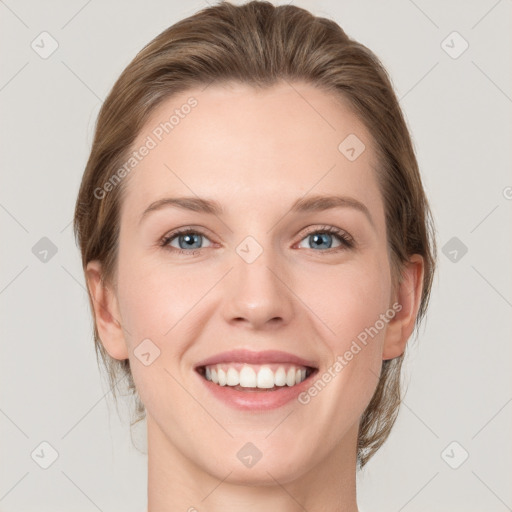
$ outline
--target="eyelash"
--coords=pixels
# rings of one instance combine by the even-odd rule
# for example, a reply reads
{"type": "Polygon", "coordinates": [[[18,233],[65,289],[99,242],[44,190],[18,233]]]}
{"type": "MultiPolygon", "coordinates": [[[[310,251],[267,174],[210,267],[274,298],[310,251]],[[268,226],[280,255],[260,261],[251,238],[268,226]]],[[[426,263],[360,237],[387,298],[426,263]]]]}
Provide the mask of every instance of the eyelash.
{"type": "MultiPolygon", "coordinates": [[[[300,242],[305,238],[313,234],[326,233],[334,235],[343,244],[339,247],[333,248],[322,251],[314,251],[314,252],[326,254],[332,254],[343,250],[355,248],[355,242],[353,237],[343,230],[333,226],[325,226],[309,230],[300,240],[300,242]]],[[[183,254],[188,256],[193,255],[205,248],[201,248],[188,250],[181,249],[180,250],[167,244],[179,235],[190,234],[196,234],[209,239],[204,233],[199,230],[186,227],[184,228],[178,229],[166,235],[160,240],[159,245],[165,249],[173,253],[183,254]]]]}

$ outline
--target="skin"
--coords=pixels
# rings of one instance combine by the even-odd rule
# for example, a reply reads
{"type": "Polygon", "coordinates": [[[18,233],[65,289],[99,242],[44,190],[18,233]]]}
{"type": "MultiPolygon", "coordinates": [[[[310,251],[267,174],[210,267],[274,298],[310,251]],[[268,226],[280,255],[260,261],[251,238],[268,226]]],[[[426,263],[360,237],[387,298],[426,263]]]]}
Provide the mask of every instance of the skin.
{"type": "MultiPolygon", "coordinates": [[[[343,102],[307,83],[281,83],[263,91],[239,83],[192,89],[168,99],[155,110],[133,147],[140,147],[151,131],[194,95],[199,104],[138,165],[126,179],[126,196],[122,205],[116,288],[100,282],[101,263],[90,261],[86,271],[100,337],[110,356],[121,359],[129,358],[136,386],[147,411],[148,449],[148,495],[150,512],[167,510],[250,511],[357,511],[355,482],[357,425],[376,387],[382,361],[402,355],[413,328],[420,301],[423,266],[421,255],[412,256],[399,289],[392,290],[383,201],[377,185],[375,154],[369,132],[343,102]],[[281,350],[316,361],[322,375],[360,334],[396,303],[402,308],[307,406],[294,401],[276,410],[244,413],[213,398],[193,369],[195,363],[228,349],[281,350]],[[361,211],[349,207],[297,214],[288,213],[293,202],[304,195],[336,194],[354,197],[368,207],[373,225],[361,211]],[[216,199],[226,211],[221,217],[169,207],[151,213],[139,225],[139,218],[150,203],[161,198],[182,195],[216,199]],[[173,253],[158,245],[159,240],[174,229],[191,225],[199,230],[199,251],[185,248],[194,255],[173,253]],[[333,234],[318,248],[305,228],[327,226],[342,228],[356,240],[355,248],[344,247],[333,234]],[[367,147],[353,163],[337,149],[340,142],[353,132],[367,147]],[[160,349],[160,356],[146,367],[134,356],[134,349],[147,337],[160,349]],[[237,254],[236,247],[250,234],[264,250],[250,265],[237,254]],[[248,469],[235,455],[249,441],[263,453],[259,463],[248,469]]],[[[174,238],[172,246],[179,249],[180,238],[174,238]]]]}

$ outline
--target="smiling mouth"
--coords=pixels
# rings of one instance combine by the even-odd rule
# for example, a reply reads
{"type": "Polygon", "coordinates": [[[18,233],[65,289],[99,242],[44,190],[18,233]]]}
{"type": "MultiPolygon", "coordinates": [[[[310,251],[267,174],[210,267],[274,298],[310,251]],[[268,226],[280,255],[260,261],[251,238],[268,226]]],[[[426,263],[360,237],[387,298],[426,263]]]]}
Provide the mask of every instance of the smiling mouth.
{"type": "Polygon", "coordinates": [[[269,364],[252,364],[235,362],[237,363],[227,363],[199,366],[196,370],[204,379],[220,387],[224,387],[243,392],[261,392],[276,391],[295,386],[303,382],[317,372],[317,369],[312,367],[293,364],[277,363],[269,364]]]}

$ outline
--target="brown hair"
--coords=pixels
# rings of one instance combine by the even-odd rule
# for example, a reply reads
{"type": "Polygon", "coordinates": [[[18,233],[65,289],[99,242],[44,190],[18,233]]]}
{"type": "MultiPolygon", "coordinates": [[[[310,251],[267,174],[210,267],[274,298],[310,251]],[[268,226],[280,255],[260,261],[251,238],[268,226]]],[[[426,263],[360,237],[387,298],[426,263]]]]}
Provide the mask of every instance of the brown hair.
{"type": "MultiPolygon", "coordinates": [[[[306,82],[343,98],[365,125],[373,139],[378,159],[378,181],[385,205],[388,247],[394,286],[401,280],[401,271],[411,255],[420,254],[424,259],[423,289],[415,329],[426,312],[435,268],[436,250],[433,220],[422,184],[409,132],[389,78],[378,58],[366,47],[347,36],[340,26],[332,20],[315,16],[305,9],[290,5],[274,6],[266,1],[253,1],[238,6],[225,2],[206,8],[166,29],[142,49],[121,74],[103,104],[98,117],[93,144],[80,187],[75,210],[74,229],[80,247],[84,272],[88,262],[97,259],[103,264],[103,281],[116,288],[116,265],[121,204],[126,179],[98,200],[97,191],[127,160],[132,144],[155,107],[171,95],[199,85],[236,81],[259,87],[269,87],[281,79],[306,82]]],[[[386,440],[395,421],[401,399],[400,386],[400,371],[404,355],[384,362],[377,388],[361,419],[358,442],[358,463],[361,468],[386,440]]],[[[138,417],[132,424],[144,418],[145,411],[136,391],[128,359],[120,361],[109,356],[102,344],[94,321],[96,356],[100,355],[106,368],[114,398],[116,383],[126,376],[128,388],[136,400],[138,417]]]]}

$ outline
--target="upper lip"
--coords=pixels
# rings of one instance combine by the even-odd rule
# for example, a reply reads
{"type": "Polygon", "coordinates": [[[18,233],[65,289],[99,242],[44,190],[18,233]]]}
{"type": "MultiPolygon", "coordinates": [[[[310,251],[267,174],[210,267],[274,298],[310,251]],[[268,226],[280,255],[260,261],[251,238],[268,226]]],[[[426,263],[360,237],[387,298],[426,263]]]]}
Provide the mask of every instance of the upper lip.
{"type": "Polygon", "coordinates": [[[278,363],[285,363],[314,368],[318,367],[314,361],[308,360],[292,354],[281,351],[272,350],[262,351],[252,351],[245,349],[238,349],[220,353],[206,359],[195,365],[196,369],[202,367],[216,364],[233,362],[253,364],[278,363]]]}

